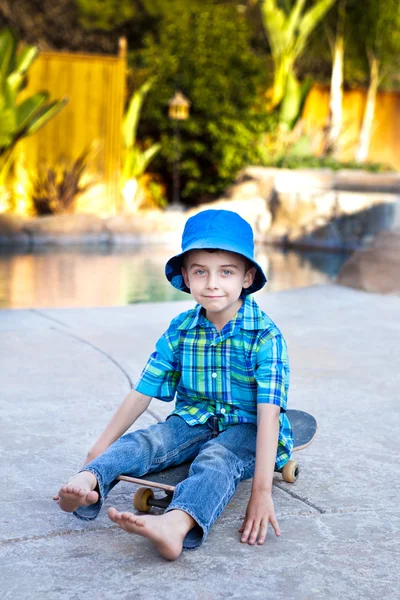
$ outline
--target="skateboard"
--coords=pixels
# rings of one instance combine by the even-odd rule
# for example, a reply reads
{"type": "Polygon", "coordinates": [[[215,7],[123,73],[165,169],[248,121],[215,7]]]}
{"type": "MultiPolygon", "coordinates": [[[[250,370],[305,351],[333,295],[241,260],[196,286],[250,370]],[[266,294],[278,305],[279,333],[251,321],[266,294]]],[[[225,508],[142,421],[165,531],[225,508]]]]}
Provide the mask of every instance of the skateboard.
{"type": "MultiPolygon", "coordinates": [[[[122,475],[118,477],[119,480],[146,486],[147,487],[140,487],[134,494],[133,501],[133,505],[135,509],[141,512],[147,512],[154,506],[164,509],[168,507],[172,499],[173,493],[176,485],[188,477],[191,462],[187,462],[178,466],[168,468],[162,471],[138,477],[133,477],[122,475]],[[155,497],[152,489],[163,490],[164,496],[160,498],[155,497]]],[[[294,436],[294,443],[293,452],[303,450],[311,444],[317,432],[318,426],[316,419],[310,414],[300,410],[291,409],[286,412],[290,422],[294,436]]],[[[293,483],[297,480],[300,470],[300,466],[296,460],[291,459],[278,471],[281,473],[283,480],[289,483],[293,483]]]]}

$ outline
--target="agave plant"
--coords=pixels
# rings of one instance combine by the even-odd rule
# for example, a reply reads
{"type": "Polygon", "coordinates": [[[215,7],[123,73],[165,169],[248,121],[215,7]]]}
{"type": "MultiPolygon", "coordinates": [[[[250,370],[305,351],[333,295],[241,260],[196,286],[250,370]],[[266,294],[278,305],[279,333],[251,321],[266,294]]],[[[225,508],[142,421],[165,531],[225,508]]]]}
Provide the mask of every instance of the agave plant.
{"type": "Polygon", "coordinates": [[[96,180],[92,180],[85,183],[81,182],[88,165],[88,161],[89,151],[84,150],[77,159],[72,161],[67,159],[61,160],[58,165],[50,167],[45,167],[41,166],[38,170],[37,178],[33,180],[32,201],[36,214],[40,216],[54,214],[70,213],[74,210],[77,198],[81,195],[96,183],[96,180]]]}
{"type": "Polygon", "coordinates": [[[137,193],[140,179],[145,172],[149,164],[161,148],[161,144],[157,143],[152,145],[148,149],[143,149],[137,142],[137,130],[143,103],[146,96],[154,83],[154,77],[143,84],[133,95],[130,101],[123,120],[123,158],[122,177],[123,189],[122,191],[127,207],[134,210],[138,208],[135,204],[135,197],[137,193]]]}
{"type": "Polygon", "coordinates": [[[0,185],[4,185],[8,173],[13,162],[15,146],[19,140],[36,132],[42,127],[64,107],[68,100],[64,98],[60,100],[49,101],[49,94],[45,91],[39,92],[18,103],[18,95],[27,85],[27,72],[38,55],[39,51],[37,47],[27,45],[20,49],[17,38],[11,30],[7,28],[0,31],[0,185]]]}

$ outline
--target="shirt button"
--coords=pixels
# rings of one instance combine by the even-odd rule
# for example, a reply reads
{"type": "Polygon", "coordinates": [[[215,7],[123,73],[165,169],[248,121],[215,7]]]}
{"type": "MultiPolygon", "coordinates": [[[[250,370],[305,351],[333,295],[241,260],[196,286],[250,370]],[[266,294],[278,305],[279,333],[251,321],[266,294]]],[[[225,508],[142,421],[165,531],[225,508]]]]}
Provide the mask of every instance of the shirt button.
{"type": "Polygon", "coordinates": [[[220,411],[221,414],[225,414],[226,410],[227,409],[221,408],[220,411]]]}
{"type": "Polygon", "coordinates": [[[215,379],[217,377],[217,373],[213,372],[211,376],[213,376],[211,377],[215,379]]]}

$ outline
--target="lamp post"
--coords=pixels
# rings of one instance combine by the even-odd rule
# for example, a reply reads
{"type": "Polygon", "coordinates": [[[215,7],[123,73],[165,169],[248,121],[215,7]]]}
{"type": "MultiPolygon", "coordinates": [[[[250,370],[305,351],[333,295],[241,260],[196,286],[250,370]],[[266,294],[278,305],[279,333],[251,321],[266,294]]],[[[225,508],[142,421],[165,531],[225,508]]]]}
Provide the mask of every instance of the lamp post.
{"type": "Polygon", "coordinates": [[[173,120],[174,126],[174,155],[173,178],[173,194],[172,207],[176,209],[180,207],[180,131],[179,126],[181,121],[185,120],[189,117],[190,101],[180,92],[176,92],[173,97],[169,102],[169,110],[168,114],[170,119],[173,120]]]}

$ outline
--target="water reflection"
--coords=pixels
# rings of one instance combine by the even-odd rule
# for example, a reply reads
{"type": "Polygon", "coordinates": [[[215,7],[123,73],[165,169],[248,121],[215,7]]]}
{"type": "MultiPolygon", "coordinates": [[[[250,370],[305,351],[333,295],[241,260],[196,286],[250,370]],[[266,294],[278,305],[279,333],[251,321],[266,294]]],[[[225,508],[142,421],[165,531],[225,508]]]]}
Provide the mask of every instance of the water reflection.
{"type": "MultiPolygon", "coordinates": [[[[164,275],[164,262],[176,252],[176,248],[161,246],[139,248],[110,248],[106,247],[57,249],[53,248],[39,249],[33,253],[0,251],[0,308],[86,307],[97,306],[113,306],[152,301],[186,300],[187,296],[170,286],[164,275]]],[[[260,245],[256,252],[256,258],[265,270],[269,281],[264,289],[259,294],[325,283],[335,276],[347,255],[309,251],[305,252],[285,251],[260,245]]]]}

